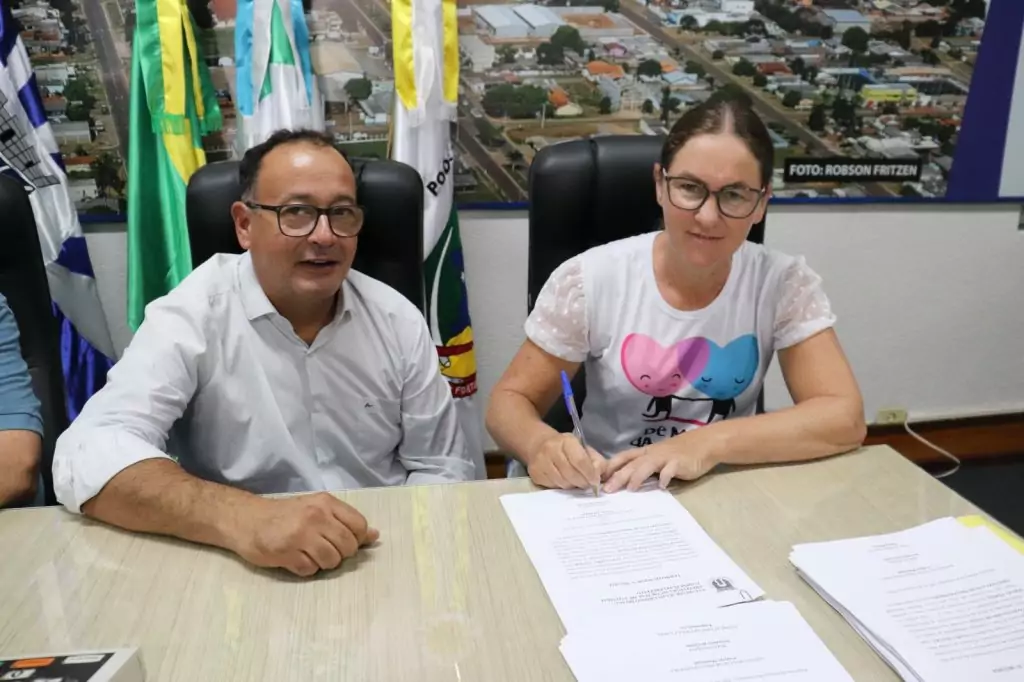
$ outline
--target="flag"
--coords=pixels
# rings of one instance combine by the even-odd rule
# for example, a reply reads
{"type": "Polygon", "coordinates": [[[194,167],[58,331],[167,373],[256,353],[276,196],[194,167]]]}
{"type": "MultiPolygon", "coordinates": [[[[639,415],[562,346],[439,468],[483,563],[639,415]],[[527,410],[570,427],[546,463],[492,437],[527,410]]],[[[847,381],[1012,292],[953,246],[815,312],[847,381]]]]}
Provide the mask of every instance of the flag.
{"type": "Polygon", "coordinates": [[[0,171],[20,181],[28,193],[34,215],[51,296],[61,332],[61,350],[68,417],[73,419],[90,396],[102,386],[115,353],[98,294],[86,243],[68,187],[68,180],[58,146],[47,117],[31,64],[8,0],[0,0],[0,171]]]}
{"type": "Polygon", "coordinates": [[[324,130],[324,106],[311,65],[308,30],[301,0],[237,0],[235,31],[236,105],[241,116],[240,129],[236,138],[239,153],[267,139],[278,128],[324,130]]]}
{"type": "Polygon", "coordinates": [[[426,316],[439,357],[441,372],[448,380],[459,411],[460,422],[479,478],[486,478],[482,445],[482,424],[476,399],[477,385],[473,335],[469,311],[458,219],[453,200],[454,153],[451,136],[451,124],[456,118],[459,72],[459,58],[456,7],[456,0],[392,0],[393,56],[396,92],[392,136],[392,158],[415,167],[424,182],[424,225],[426,316]]]}
{"type": "Polygon", "coordinates": [[[142,322],[146,304],[168,292],[190,273],[192,268],[185,212],[185,193],[189,178],[206,161],[201,136],[220,128],[221,115],[206,66],[198,50],[195,25],[184,0],[137,0],[130,86],[130,119],[128,165],[128,323],[135,330],[142,322]]]}

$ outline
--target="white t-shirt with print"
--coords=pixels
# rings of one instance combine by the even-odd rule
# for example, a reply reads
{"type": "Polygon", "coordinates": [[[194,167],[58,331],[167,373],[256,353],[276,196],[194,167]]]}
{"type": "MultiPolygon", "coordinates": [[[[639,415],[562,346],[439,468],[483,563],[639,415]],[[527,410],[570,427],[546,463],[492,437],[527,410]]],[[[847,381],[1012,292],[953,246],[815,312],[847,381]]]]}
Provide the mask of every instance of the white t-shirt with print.
{"type": "Polygon", "coordinates": [[[524,327],[528,338],[545,351],[564,360],[584,363],[586,370],[586,395],[581,422],[587,443],[608,458],[626,449],[650,444],[722,419],[754,414],[763,379],[775,351],[791,347],[836,323],[819,277],[804,261],[746,241],[734,254],[727,282],[715,300],[703,309],[685,312],[671,307],[658,292],[653,266],[653,246],[657,231],[599,246],[572,258],[560,265],[547,280],[524,327]]]}

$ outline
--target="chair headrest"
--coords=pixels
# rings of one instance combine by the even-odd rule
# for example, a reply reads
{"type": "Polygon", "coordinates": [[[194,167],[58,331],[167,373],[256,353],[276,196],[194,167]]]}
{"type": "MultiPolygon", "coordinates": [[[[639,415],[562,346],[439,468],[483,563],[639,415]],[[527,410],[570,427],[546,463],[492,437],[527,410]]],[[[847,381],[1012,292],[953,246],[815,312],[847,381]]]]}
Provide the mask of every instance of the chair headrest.
{"type": "Polygon", "coordinates": [[[536,155],[529,171],[530,203],[529,211],[530,255],[529,290],[532,296],[538,293],[549,275],[561,262],[592,247],[656,229],[662,216],[656,200],[653,167],[658,160],[663,140],[662,136],[604,136],[565,142],[545,147],[536,155]]]}
{"type": "MultiPolygon", "coordinates": [[[[360,234],[354,268],[395,288],[422,310],[424,301],[422,273],[423,249],[423,187],[419,174],[410,166],[395,161],[351,159],[358,201],[366,210],[365,224],[360,234]]],[[[224,161],[204,165],[190,178],[186,198],[186,209],[193,266],[197,266],[216,253],[241,253],[229,208],[241,195],[237,161],[224,161]]]]}

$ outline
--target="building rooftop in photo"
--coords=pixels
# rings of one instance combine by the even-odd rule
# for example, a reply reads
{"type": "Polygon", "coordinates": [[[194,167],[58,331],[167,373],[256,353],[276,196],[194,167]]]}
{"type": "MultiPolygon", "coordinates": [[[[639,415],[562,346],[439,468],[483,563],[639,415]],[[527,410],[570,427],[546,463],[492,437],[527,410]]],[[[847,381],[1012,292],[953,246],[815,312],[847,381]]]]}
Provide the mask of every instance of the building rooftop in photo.
{"type": "Polygon", "coordinates": [[[822,12],[831,19],[837,22],[847,23],[856,22],[854,23],[870,22],[870,19],[861,13],[855,10],[845,9],[823,9],[822,12]]]}
{"type": "Polygon", "coordinates": [[[531,4],[514,6],[513,11],[525,22],[530,26],[535,28],[540,26],[551,25],[562,25],[565,23],[562,18],[547,7],[531,4]]]}
{"type": "Polygon", "coordinates": [[[475,13],[489,25],[496,29],[505,27],[518,26],[526,27],[525,21],[510,7],[502,5],[486,5],[473,8],[475,13]]]}

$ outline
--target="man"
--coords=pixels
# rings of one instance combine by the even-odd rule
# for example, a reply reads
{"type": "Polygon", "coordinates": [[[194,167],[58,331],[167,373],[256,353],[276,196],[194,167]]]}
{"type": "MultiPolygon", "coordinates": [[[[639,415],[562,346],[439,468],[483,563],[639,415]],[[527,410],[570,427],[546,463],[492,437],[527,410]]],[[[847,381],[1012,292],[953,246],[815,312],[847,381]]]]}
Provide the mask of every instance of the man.
{"type": "Polygon", "coordinates": [[[39,402],[33,391],[26,364],[21,353],[18,330],[14,316],[4,297],[0,294],[0,507],[31,502],[36,492],[43,433],[39,402]]]}
{"type": "Polygon", "coordinates": [[[150,304],[136,336],[107,381],[56,445],[54,474],[57,497],[67,508],[131,530],[165,534],[230,549],[255,565],[284,568],[303,576],[334,567],[378,536],[357,511],[327,494],[270,500],[253,494],[456,481],[473,477],[450,392],[438,369],[438,358],[423,316],[402,294],[350,268],[363,220],[352,170],[329,136],[308,131],[281,131],[247,152],[240,165],[242,200],[231,207],[237,236],[246,255],[219,254],[199,267],[170,294],[150,304]],[[175,463],[165,452],[170,428],[185,446],[175,463]]]}

